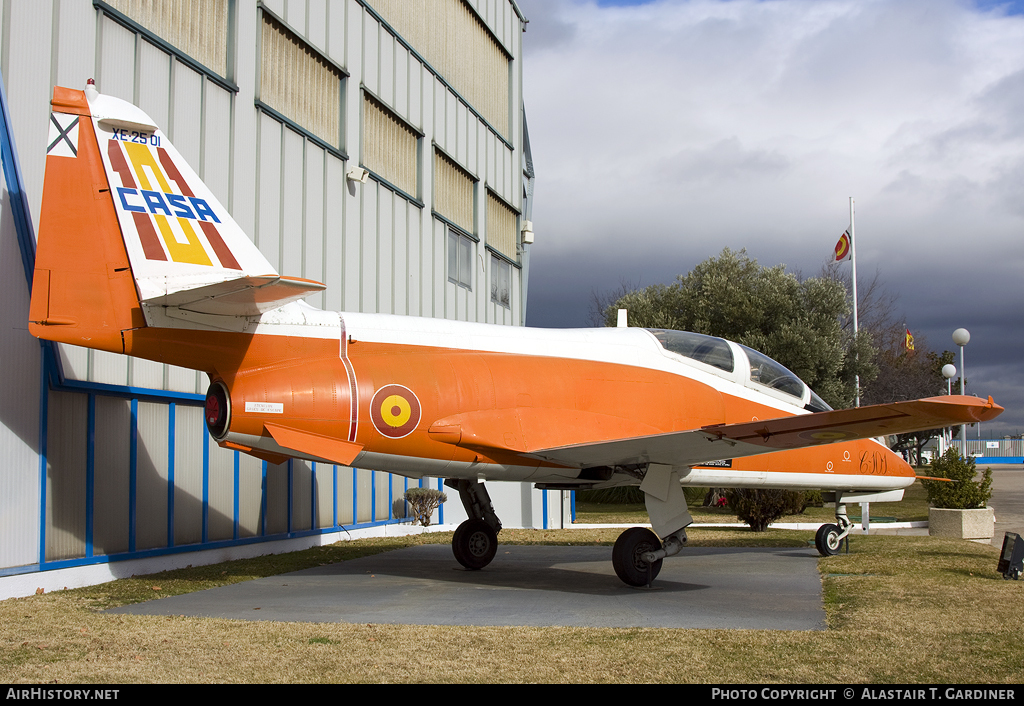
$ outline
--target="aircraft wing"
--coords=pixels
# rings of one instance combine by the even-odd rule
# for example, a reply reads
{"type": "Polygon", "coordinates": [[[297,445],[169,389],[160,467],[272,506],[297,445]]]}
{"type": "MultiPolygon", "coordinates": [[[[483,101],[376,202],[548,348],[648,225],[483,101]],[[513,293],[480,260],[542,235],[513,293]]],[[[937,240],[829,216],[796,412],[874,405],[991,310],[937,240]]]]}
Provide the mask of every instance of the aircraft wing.
{"type": "Polygon", "coordinates": [[[536,450],[531,450],[531,455],[550,461],[578,467],[588,467],[653,463],[681,466],[691,466],[726,459],[892,434],[906,433],[993,419],[1004,410],[992,401],[968,396],[944,396],[919,400],[729,424],[712,425],[692,430],[536,450]]]}

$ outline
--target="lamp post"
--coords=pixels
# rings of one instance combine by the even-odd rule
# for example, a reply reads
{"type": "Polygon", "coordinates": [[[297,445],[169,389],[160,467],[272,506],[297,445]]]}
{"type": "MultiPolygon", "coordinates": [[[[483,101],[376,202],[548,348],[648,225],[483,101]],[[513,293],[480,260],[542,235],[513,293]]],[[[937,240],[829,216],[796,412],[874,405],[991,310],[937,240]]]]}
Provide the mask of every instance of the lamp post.
{"type": "MultiPolygon", "coordinates": [[[[947,364],[942,367],[941,373],[947,379],[947,395],[951,395],[951,378],[956,375],[956,367],[951,364],[947,364]]],[[[943,439],[944,445],[951,445],[951,437],[947,443],[947,433],[951,436],[951,432],[946,429],[943,429],[943,439]]],[[[945,453],[945,447],[941,452],[945,453]]]]}
{"type": "MultiPolygon", "coordinates": [[[[965,328],[959,328],[952,333],[953,342],[960,347],[960,373],[960,394],[965,395],[965,376],[964,353],[964,348],[970,339],[970,334],[965,328]]],[[[962,446],[961,451],[964,458],[967,458],[966,435],[966,424],[961,425],[961,440],[962,446]]]]}

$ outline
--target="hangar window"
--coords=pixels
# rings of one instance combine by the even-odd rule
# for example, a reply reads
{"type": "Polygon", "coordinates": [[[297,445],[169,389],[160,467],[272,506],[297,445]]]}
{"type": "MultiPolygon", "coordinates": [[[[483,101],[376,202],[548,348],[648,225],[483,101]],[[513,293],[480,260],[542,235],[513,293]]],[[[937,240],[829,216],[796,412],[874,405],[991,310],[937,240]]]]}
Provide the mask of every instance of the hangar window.
{"type": "Polygon", "coordinates": [[[260,48],[259,104],[278,114],[334,149],[341,146],[341,95],[344,73],[328,61],[318,52],[269,14],[264,11],[260,48]]]}
{"type": "Polygon", "coordinates": [[[94,0],[94,4],[105,14],[135,32],[140,33],[201,73],[205,74],[228,90],[238,91],[229,79],[229,24],[230,0],[162,0],[156,3],[149,0],[94,0]]]}
{"type": "Polygon", "coordinates": [[[404,0],[373,0],[372,7],[398,35],[432,67],[483,119],[502,135],[509,136],[509,104],[510,56],[485,25],[471,5],[464,0],[437,0],[427,3],[404,0]]]}
{"type": "Polygon", "coordinates": [[[445,154],[435,148],[434,155],[434,209],[436,213],[468,232],[474,232],[474,194],[476,181],[463,169],[445,154]]]}
{"type": "Polygon", "coordinates": [[[475,248],[475,241],[468,236],[449,226],[447,229],[448,233],[448,281],[471,290],[472,282],[473,255],[475,248]]]}
{"type": "Polygon", "coordinates": [[[734,361],[732,350],[727,342],[723,339],[695,333],[660,329],[648,329],[658,340],[665,349],[683,356],[731,373],[734,369],[734,361]]]}
{"type": "Polygon", "coordinates": [[[492,253],[490,258],[491,262],[491,301],[506,308],[511,308],[511,273],[512,267],[509,262],[492,253]]]}
{"type": "Polygon", "coordinates": [[[516,260],[518,255],[517,251],[518,241],[516,228],[517,216],[516,212],[492,192],[487,191],[486,240],[487,244],[496,251],[511,260],[516,260]]]}
{"type": "Polygon", "coordinates": [[[364,92],[362,165],[377,177],[414,199],[418,199],[418,150],[420,134],[371,95],[364,92]]]}

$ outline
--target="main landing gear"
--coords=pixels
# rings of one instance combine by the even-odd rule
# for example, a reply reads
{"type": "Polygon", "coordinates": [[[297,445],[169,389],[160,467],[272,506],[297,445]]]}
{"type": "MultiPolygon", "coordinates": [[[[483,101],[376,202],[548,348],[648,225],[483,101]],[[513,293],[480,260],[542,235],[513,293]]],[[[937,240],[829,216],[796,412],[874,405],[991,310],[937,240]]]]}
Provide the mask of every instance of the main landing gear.
{"type": "MultiPolygon", "coordinates": [[[[612,561],[616,575],[630,587],[650,586],[661,570],[664,558],[678,553],[687,539],[685,529],[692,522],[677,472],[667,465],[648,464],[640,488],[645,494],[645,502],[653,530],[639,527],[630,528],[621,534],[613,546],[612,561]]],[[[456,529],[452,542],[453,553],[457,561],[467,569],[478,570],[487,566],[494,558],[497,548],[497,537],[501,525],[484,485],[474,480],[462,479],[446,479],[445,485],[458,491],[469,518],[456,529]]]]}
{"type": "Polygon", "coordinates": [[[481,570],[492,561],[497,551],[497,535],[501,528],[501,524],[493,509],[489,496],[484,485],[474,480],[458,479],[447,479],[444,484],[458,491],[469,518],[458,526],[453,536],[452,547],[455,558],[464,567],[471,570],[481,570]]]}
{"type": "Polygon", "coordinates": [[[847,516],[846,505],[841,502],[842,493],[836,490],[835,495],[836,518],[837,524],[824,524],[818,529],[815,539],[815,545],[820,555],[825,556],[833,556],[838,554],[845,538],[848,546],[848,537],[852,528],[852,523],[847,516]]]}
{"type": "Polygon", "coordinates": [[[640,527],[633,527],[623,532],[617,539],[613,547],[612,562],[616,575],[626,584],[632,586],[650,585],[661,571],[663,559],[652,560],[648,555],[661,548],[661,540],[655,533],[648,529],[640,527]]]}
{"type": "Polygon", "coordinates": [[[613,548],[612,563],[617,576],[626,584],[633,587],[650,586],[661,570],[664,558],[678,553],[687,540],[685,527],[692,523],[678,475],[669,465],[649,464],[640,487],[645,494],[645,503],[654,531],[638,527],[628,529],[619,536],[613,548]]]}

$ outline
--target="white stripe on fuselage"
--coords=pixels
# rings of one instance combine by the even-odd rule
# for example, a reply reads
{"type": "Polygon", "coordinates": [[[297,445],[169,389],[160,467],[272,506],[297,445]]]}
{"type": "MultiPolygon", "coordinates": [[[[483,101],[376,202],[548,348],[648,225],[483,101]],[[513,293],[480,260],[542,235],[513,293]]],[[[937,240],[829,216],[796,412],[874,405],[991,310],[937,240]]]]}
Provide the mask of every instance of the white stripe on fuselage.
{"type": "Polygon", "coordinates": [[[710,367],[667,352],[646,329],[636,328],[546,329],[385,314],[326,312],[302,302],[294,302],[257,317],[232,317],[186,312],[167,307],[154,307],[147,313],[152,325],[174,328],[230,330],[248,334],[340,339],[342,331],[354,341],[421,347],[580,360],[651,369],[692,379],[723,394],[749,401],[779,411],[779,417],[809,413],[798,403],[790,403],[741,383],[742,371],[731,374],[710,371],[710,367]]]}
{"type": "Polygon", "coordinates": [[[341,313],[347,334],[356,341],[441,348],[591,361],[651,369],[685,377],[706,385],[719,392],[779,410],[782,416],[809,413],[798,403],[789,403],[737,382],[738,374],[724,376],[710,371],[710,367],[666,352],[649,331],[639,328],[546,329],[381,314],[341,313]]]}

